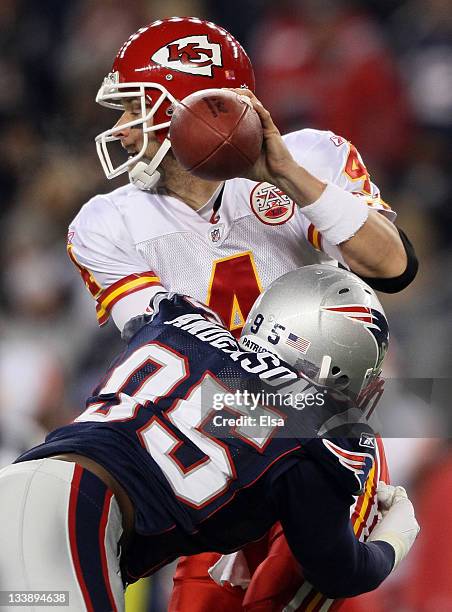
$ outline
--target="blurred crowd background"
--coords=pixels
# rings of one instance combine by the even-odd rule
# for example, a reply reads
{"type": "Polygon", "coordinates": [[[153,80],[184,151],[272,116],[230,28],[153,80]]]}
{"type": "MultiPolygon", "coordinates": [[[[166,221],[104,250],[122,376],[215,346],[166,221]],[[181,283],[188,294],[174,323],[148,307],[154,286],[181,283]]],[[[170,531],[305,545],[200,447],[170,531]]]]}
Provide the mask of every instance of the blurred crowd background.
{"type": "MultiPolygon", "coordinates": [[[[42,440],[46,431],[68,421],[84,407],[84,400],[121,344],[114,324],[98,330],[93,303],[65,252],[66,227],[84,202],[94,194],[109,191],[122,183],[106,181],[96,155],[93,138],[117,119],[113,112],[94,104],[96,92],[122,42],[139,27],[161,17],[188,15],[207,18],[227,28],[243,43],[255,66],[258,94],[283,132],[308,127],[333,130],[356,144],[384,198],[398,212],[398,224],[410,235],[421,263],[417,281],[399,296],[381,296],[389,318],[392,337],[387,374],[395,377],[448,378],[452,365],[452,232],[452,0],[277,0],[134,0],[2,0],[0,7],[0,183],[1,259],[0,336],[0,467],[8,463],[23,450],[42,440]]],[[[394,418],[416,419],[419,437],[387,440],[392,478],[410,488],[423,530],[411,557],[378,592],[353,603],[353,610],[437,612],[452,610],[452,457],[450,442],[432,424],[428,403],[405,395],[394,409],[394,418]]],[[[161,612],[170,583],[171,568],[137,592],[127,612],[161,612]]]]}

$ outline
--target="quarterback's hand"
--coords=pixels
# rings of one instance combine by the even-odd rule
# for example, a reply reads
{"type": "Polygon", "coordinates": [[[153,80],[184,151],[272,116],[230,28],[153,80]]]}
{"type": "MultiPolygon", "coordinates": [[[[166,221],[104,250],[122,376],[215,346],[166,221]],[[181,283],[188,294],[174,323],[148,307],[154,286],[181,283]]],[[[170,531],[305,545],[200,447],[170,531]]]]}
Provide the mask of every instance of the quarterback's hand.
{"type": "Polygon", "coordinates": [[[394,569],[407,554],[412,546],[419,532],[420,528],[415,517],[413,505],[407,496],[405,489],[400,486],[392,486],[380,481],[377,490],[377,496],[381,518],[379,522],[370,535],[367,541],[385,541],[391,545],[395,551],[395,558],[394,569]]]}
{"type": "Polygon", "coordinates": [[[268,182],[277,185],[280,178],[285,176],[290,168],[297,165],[294,159],[285,144],[278,129],[274,123],[269,112],[250,90],[233,88],[231,90],[242,96],[246,97],[250,100],[253,107],[258,114],[261,120],[263,131],[263,144],[261,154],[257,161],[251,170],[246,174],[245,178],[260,182],[268,182]]]}

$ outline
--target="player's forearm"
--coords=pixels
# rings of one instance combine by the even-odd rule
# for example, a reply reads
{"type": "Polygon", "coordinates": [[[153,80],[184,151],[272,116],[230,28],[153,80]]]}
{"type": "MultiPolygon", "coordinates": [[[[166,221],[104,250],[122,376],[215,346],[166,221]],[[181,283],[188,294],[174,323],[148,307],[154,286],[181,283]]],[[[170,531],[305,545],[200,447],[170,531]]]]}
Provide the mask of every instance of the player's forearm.
{"type": "MultiPolygon", "coordinates": [[[[405,271],[407,264],[407,256],[396,227],[387,219],[375,211],[365,209],[365,203],[358,202],[353,195],[332,185],[326,193],[327,183],[321,181],[297,164],[291,164],[285,176],[276,178],[279,187],[302,208],[309,219],[312,210],[305,208],[312,205],[318,207],[319,199],[323,194],[324,211],[321,215],[328,227],[328,210],[325,206],[334,206],[343,208],[339,216],[346,229],[339,229],[339,235],[346,231],[347,215],[350,215],[350,231],[354,233],[344,241],[332,243],[338,244],[345,261],[353,272],[364,277],[389,278],[397,277],[405,271]],[[353,223],[356,223],[356,230],[353,232],[353,223]],[[355,216],[356,221],[352,220],[351,216],[355,216]],[[360,205],[364,210],[359,210],[360,205]]],[[[334,226],[333,214],[331,214],[331,226],[334,226]]],[[[312,211],[317,216],[318,211],[312,211]]]]}
{"type": "Polygon", "coordinates": [[[296,556],[303,568],[304,575],[308,581],[327,597],[336,599],[356,596],[376,589],[392,571],[395,561],[395,550],[387,541],[367,543],[360,542],[356,537],[349,518],[349,510],[345,498],[331,490],[331,484],[325,480],[321,483],[317,483],[317,504],[324,502],[328,504],[327,520],[323,517],[318,518],[319,508],[306,503],[303,509],[303,519],[299,536],[304,543],[295,549],[296,556]]]}
{"type": "Polygon", "coordinates": [[[270,493],[289,545],[295,557],[302,567],[305,578],[317,589],[325,595],[332,598],[351,597],[375,589],[389,574],[393,568],[395,560],[395,549],[387,542],[362,543],[356,538],[350,519],[350,503],[353,499],[346,491],[345,485],[339,481],[336,487],[325,469],[316,461],[305,458],[278,478],[272,485],[270,493]]]}
{"type": "Polygon", "coordinates": [[[393,569],[395,556],[394,550],[391,545],[386,542],[360,543],[352,536],[355,542],[351,541],[338,545],[330,558],[324,557],[317,563],[304,562],[303,568],[306,579],[310,582],[323,594],[328,597],[334,599],[353,597],[375,589],[386,579],[393,569]]]}
{"type": "Polygon", "coordinates": [[[363,277],[390,278],[397,277],[405,271],[407,264],[407,256],[402,242],[396,227],[391,222],[376,211],[371,210],[366,221],[353,237],[339,245],[344,259],[352,271],[363,277]]]}
{"type": "MultiPolygon", "coordinates": [[[[346,529],[341,528],[347,518],[340,514],[341,503],[335,508],[339,519],[334,529],[327,535],[332,526],[327,526],[318,536],[319,548],[325,550],[324,559],[314,552],[312,559],[307,557],[304,563],[305,577],[327,595],[334,598],[355,596],[365,591],[375,589],[406,556],[409,552],[419,534],[420,528],[415,516],[414,508],[403,487],[389,485],[380,481],[377,488],[377,497],[381,518],[370,534],[366,543],[358,542],[349,521],[346,529]],[[336,531],[338,536],[336,540],[333,539],[336,531]]],[[[332,504],[334,513],[334,501],[331,497],[332,504]]]]}

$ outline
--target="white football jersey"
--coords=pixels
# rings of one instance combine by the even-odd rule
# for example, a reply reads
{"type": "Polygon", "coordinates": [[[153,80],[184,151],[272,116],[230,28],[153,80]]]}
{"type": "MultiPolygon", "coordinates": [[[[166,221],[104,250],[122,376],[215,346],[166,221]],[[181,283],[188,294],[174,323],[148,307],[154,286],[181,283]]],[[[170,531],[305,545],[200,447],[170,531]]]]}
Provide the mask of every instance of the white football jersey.
{"type": "MultiPolygon", "coordinates": [[[[214,214],[213,208],[218,192],[197,212],[177,198],[165,194],[142,191],[132,185],[123,186],[108,194],[95,196],[83,206],[69,228],[68,243],[69,256],[78,268],[87,287],[96,301],[99,324],[104,323],[111,312],[119,328],[131,317],[144,312],[151,296],[163,285],[168,290],[189,295],[208,305],[219,313],[231,330],[240,330],[253,303],[263,289],[279,276],[297,267],[322,262],[343,262],[339,248],[328,243],[303,214],[302,209],[274,185],[237,178],[225,182],[219,210],[214,214]]],[[[330,132],[306,129],[283,136],[284,140],[297,162],[319,179],[331,182],[361,198],[364,205],[382,211],[393,221],[395,215],[381,199],[378,188],[371,182],[363,161],[353,145],[330,132]]]]}

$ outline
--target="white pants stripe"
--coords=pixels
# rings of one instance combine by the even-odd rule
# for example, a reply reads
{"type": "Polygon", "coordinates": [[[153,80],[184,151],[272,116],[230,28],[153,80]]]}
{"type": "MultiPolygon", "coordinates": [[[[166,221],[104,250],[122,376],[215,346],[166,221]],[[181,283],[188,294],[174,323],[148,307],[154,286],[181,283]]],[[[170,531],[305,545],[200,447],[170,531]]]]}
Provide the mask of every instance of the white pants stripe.
{"type": "MultiPolygon", "coordinates": [[[[47,458],[12,465],[0,470],[0,589],[11,591],[69,591],[69,606],[64,608],[36,607],[20,607],[21,611],[36,612],[58,609],[74,612],[88,612],[77,578],[71,552],[68,523],[68,514],[72,480],[75,468],[73,463],[47,458]]],[[[117,555],[117,546],[122,532],[120,511],[116,500],[112,497],[104,540],[110,586],[118,611],[124,610],[123,588],[117,555]]],[[[15,611],[15,606],[1,609],[15,611]]],[[[106,610],[96,610],[93,612],[109,612],[106,610]]]]}

